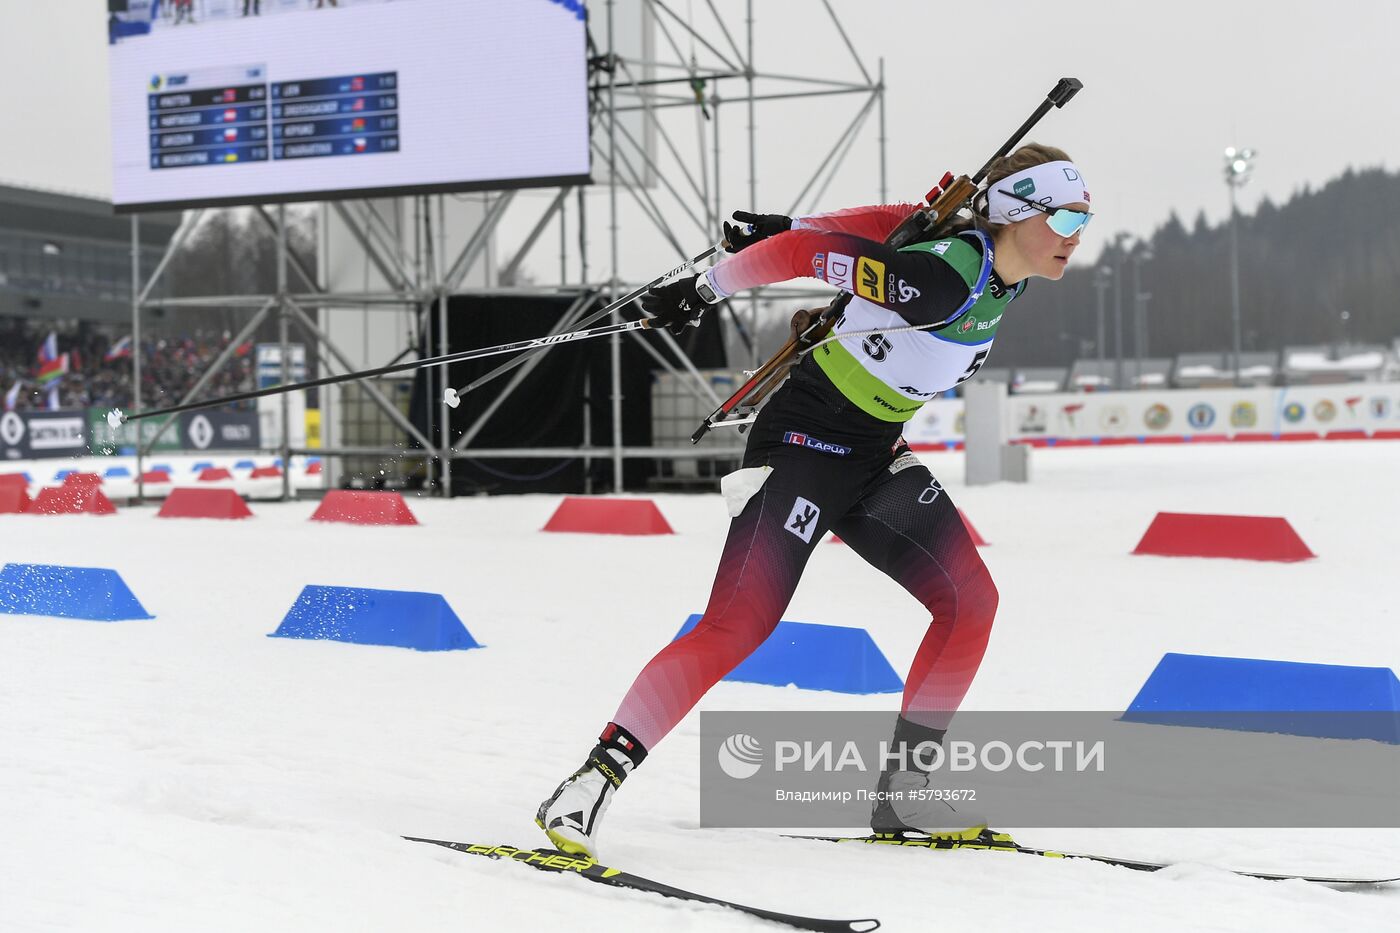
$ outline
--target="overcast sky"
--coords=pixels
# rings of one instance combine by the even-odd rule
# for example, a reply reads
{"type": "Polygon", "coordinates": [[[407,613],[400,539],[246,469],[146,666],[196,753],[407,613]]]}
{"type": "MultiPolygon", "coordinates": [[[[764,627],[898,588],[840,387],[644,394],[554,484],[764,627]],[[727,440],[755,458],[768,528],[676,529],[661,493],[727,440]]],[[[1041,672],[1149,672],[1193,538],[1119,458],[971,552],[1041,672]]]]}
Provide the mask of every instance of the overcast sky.
{"type": "MultiPolygon", "coordinates": [[[[1175,209],[1188,224],[1200,209],[1216,222],[1228,212],[1220,151],[1231,142],[1259,150],[1255,174],[1240,202],[1249,211],[1263,194],[1281,202],[1306,182],[1317,186],[1351,166],[1394,166],[1400,149],[1400,126],[1393,98],[1400,83],[1400,60],[1391,47],[1400,30],[1400,4],[1386,0],[1225,0],[1148,3],[1117,0],[1011,0],[977,5],[925,0],[830,0],[871,71],[879,57],[886,59],[889,198],[917,199],[945,168],[970,173],[1011,133],[1061,75],[1077,76],[1086,87],[1070,106],[1047,116],[1031,137],[1069,149],[1089,181],[1097,216],[1080,256],[1091,256],[1116,229],[1146,236],[1175,209]]],[[[0,181],[103,196],[111,191],[104,0],[0,0],[0,181]]],[[[784,211],[860,104],[857,97],[764,103],[759,109],[758,205],[760,210],[784,211]]],[[[854,80],[860,75],[819,0],[755,0],[758,69],[854,80]]],[[[874,120],[822,201],[826,208],[873,202],[879,194],[874,120]]],[[[722,106],[725,210],[748,207],[743,107],[722,106]]],[[[623,217],[623,274],[640,276],[671,256],[634,217],[623,217]]],[[[668,0],[668,5],[721,43],[704,0],[668,0]]],[[[732,33],[743,42],[744,0],[714,0],[732,33]]],[[[504,234],[529,229],[531,204],[543,204],[544,192],[522,199],[504,234]]],[[[740,81],[721,86],[725,97],[743,94],[740,81]]],[[[601,26],[602,1],[592,3],[595,29],[601,26]]],[[[607,233],[600,221],[595,235],[605,249],[607,233]]],[[[606,199],[595,196],[591,212],[606,208],[606,199]]],[[[617,0],[620,11],[636,0],[617,0]]]]}

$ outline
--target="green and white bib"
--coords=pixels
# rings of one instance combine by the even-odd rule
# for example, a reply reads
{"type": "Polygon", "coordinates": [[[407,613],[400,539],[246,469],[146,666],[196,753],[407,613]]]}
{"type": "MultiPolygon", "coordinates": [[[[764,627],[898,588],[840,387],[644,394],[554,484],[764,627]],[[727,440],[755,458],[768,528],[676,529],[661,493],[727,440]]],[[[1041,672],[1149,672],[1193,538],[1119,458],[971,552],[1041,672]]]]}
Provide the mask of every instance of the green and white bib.
{"type": "MultiPolygon", "coordinates": [[[[894,311],[854,295],[831,332],[878,331],[859,337],[825,343],[812,352],[817,364],[847,398],[876,419],[893,422],[907,422],[927,400],[973,377],[985,362],[1006,307],[1021,291],[1021,285],[993,295],[991,287],[954,323],[938,331],[921,330],[884,334],[884,330],[909,326],[909,322],[894,311]]],[[[904,247],[900,252],[926,252],[937,256],[960,274],[971,293],[981,270],[981,252],[965,238],[953,237],[904,247]]]]}

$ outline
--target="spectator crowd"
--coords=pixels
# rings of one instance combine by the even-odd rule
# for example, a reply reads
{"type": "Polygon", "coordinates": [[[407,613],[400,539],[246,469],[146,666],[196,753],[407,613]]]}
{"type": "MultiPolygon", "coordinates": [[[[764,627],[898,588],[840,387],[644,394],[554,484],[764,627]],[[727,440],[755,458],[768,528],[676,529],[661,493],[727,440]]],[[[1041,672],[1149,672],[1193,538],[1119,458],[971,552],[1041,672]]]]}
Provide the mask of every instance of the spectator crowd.
{"type": "MultiPolygon", "coordinates": [[[[85,324],[69,330],[43,323],[14,318],[0,318],[0,395],[8,396],[15,384],[21,387],[14,397],[14,409],[44,409],[49,407],[49,386],[39,383],[39,349],[50,332],[56,332],[59,353],[68,355],[68,371],[57,380],[59,409],[133,407],[133,352],[136,348],[128,341],[124,350],[119,342],[124,335],[85,324]]],[[[191,335],[154,336],[141,340],[142,407],[176,403],[195,385],[232,341],[231,333],[196,331],[191,335]]],[[[199,393],[205,398],[252,390],[255,382],[252,342],[241,345],[199,393]]]]}

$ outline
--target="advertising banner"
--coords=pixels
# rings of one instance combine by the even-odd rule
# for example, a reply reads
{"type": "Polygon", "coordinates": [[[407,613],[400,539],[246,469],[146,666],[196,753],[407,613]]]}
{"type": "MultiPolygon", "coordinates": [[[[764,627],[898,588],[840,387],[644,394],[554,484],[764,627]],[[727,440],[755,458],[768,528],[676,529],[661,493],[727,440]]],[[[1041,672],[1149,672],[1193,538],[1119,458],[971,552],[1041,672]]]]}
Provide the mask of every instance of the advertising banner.
{"type": "Polygon", "coordinates": [[[257,449],[260,445],[259,417],[255,412],[201,411],[180,415],[179,434],[182,447],[187,450],[235,449],[246,450],[257,449]]]}
{"type": "MultiPolygon", "coordinates": [[[[1014,395],[1009,398],[1011,441],[1062,440],[1109,442],[1165,440],[1214,440],[1309,435],[1372,436],[1380,432],[1400,432],[1400,383],[1350,383],[1334,385],[1228,389],[1170,389],[1123,392],[1014,395]]],[[[939,399],[926,404],[905,427],[904,436],[911,445],[939,446],[963,441],[963,400],[939,399]]]]}
{"type": "Polygon", "coordinates": [[[0,459],[11,460],[84,456],[88,453],[88,433],[85,413],[81,410],[62,410],[58,411],[7,411],[0,415],[0,459]]]}

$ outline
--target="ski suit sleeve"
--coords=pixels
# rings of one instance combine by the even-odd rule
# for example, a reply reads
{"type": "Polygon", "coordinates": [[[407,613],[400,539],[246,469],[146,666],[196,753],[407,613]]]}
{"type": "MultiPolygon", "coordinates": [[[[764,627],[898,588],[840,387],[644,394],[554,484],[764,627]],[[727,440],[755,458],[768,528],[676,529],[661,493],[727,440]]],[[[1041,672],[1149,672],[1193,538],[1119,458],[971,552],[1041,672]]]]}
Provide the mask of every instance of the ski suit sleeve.
{"type": "Polygon", "coordinates": [[[898,251],[880,242],[848,234],[796,228],[728,256],[704,274],[720,298],[745,289],[802,277],[814,277],[896,313],[911,324],[922,325],[942,322],[959,308],[971,292],[962,274],[940,255],[922,251],[898,251]]]}
{"type": "Polygon", "coordinates": [[[792,229],[811,229],[847,233],[883,242],[897,226],[920,208],[917,204],[902,203],[891,205],[877,205],[847,209],[804,217],[794,218],[792,229]]]}

